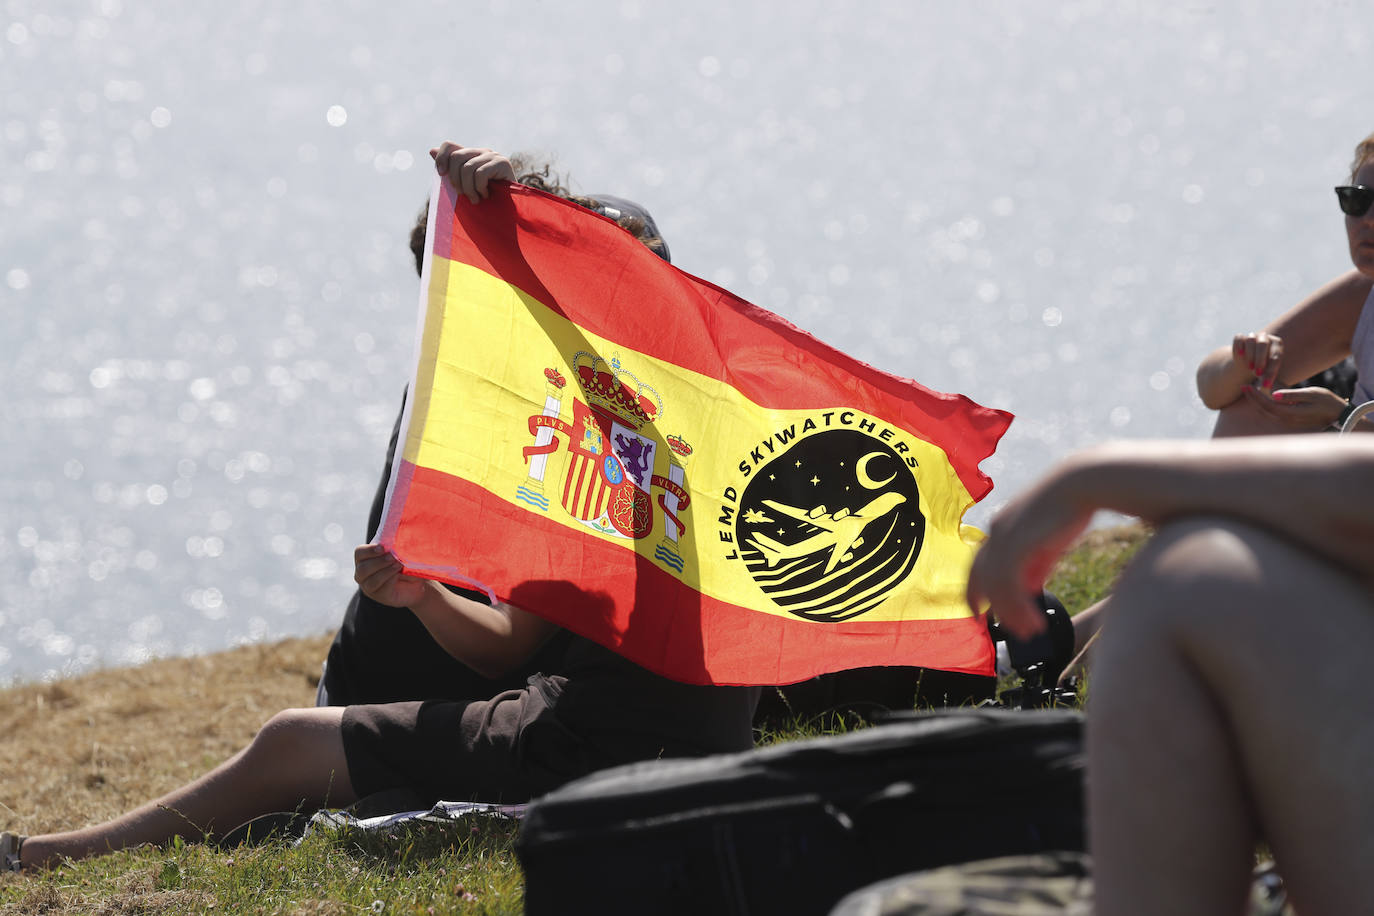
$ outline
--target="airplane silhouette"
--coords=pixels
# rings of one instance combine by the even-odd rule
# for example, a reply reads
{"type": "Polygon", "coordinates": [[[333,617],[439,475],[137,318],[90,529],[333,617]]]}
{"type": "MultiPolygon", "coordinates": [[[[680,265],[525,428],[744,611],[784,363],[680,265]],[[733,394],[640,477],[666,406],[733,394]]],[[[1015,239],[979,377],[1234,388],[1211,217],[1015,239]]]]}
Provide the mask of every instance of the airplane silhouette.
{"type": "Polygon", "coordinates": [[[769,567],[775,566],[779,561],[804,556],[828,548],[831,552],[823,574],[831,572],[839,562],[849,558],[848,551],[863,544],[862,532],[869,523],[881,517],[906,500],[905,496],[895,493],[883,493],[855,512],[843,509],[828,515],[823,505],[815,507],[808,512],[771,500],[763,500],[764,504],[777,511],[822,529],[820,533],[791,544],[784,544],[759,533],[752,534],[747,541],[763,555],[769,567]]]}

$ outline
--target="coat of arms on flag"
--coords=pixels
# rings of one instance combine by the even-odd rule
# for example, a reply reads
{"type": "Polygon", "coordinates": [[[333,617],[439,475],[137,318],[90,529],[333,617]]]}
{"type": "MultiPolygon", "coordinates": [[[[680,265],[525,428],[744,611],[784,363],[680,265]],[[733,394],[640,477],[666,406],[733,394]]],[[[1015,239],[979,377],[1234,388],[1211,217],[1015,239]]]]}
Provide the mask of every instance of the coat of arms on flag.
{"type": "Polygon", "coordinates": [[[592,352],[581,351],[572,358],[577,394],[568,394],[566,378],[555,368],[545,368],[545,398],[543,412],[529,417],[529,428],[536,441],[522,449],[528,463],[528,478],[517,487],[515,498],[542,512],[552,505],[546,488],[552,485],[563,510],[592,529],[612,537],[642,539],[654,529],[654,512],[662,512],[662,541],[655,549],[655,557],[680,572],[684,563],[675,546],[686,525],[677,514],[691,502],[683,486],[686,460],[693,449],[678,436],[667,435],[667,476],[655,473],[658,442],[643,432],[661,418],[665,408],[660,395],[612,357],[610,364],[592,352]],[[560,435],[565,459],[560,479],[549,480],[549,460],[560,452],[560,435]],[[565,400],[570,402],[571,419],[563,419],[565,400]]]}
{"type": "Polygon", "coordinates": [[[430,218],[416,377],[379,539],[415,574],[485,589],[503,600],[520,584],[528,609],[607,646],[652,670],[690,683],[783,684],[837,668],[909,664],[988,674],[993,658],[983,621],[963,604],[963,588],[977,534],[961,524],[964,511],[992,487],[977,465],[991,453],[1012,418],[959,396],[939,394],[846,357],[775,316],[663,262],[616,225],[569,202],[517,185],[503,185],[475,206],[437,180],[430,218]],[[596,614],[550,597],[545,605],[531,583],[567,581],[598,597],[596,614]]]}

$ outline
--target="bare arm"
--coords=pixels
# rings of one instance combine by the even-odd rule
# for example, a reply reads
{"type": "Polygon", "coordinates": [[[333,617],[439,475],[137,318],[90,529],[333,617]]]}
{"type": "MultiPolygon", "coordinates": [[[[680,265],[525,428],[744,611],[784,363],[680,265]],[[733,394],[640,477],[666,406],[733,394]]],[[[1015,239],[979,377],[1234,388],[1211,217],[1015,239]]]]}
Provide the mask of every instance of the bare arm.
{"type": "Polygon", "coordinates": [[[1198,394],[1209,408],[1221,409],[1239,398],[1246,386],[1257,383],[1263,388],[1286,387],[1334,365],[1350,353],[1350,346],[1361,309],[1374,281],[1352,270],[1323,286],[1259,332],[1236,335],[1230,346],[1218,348],[1203,359],[1197,371],[1198,394]]]}
{"type": "Polygon", "coordinates": [[[1044,624],[1029,598],[1041,589],[1056,560],[1089,523],[1095,510],[1108,509],[1156,523],[1191,515],[1221,515],[1244,520],[1293,540],[1374,585],[1374,440],[1370,436],[1215,440],[1204,442],[1133,442],[1108,444],[1075,455],[997,515],[971,570],[968,593],[971,606],[992,605],[1004,625],[1025,636],[1044,624]]]}
{"type": "Polygon", "coordinates": [[[365,594],[383,604],[410,609],[444,650],[485,677],[493,678],[506,674],[531,657],[558,629],[556,625],[512,605],[499,602],[489,605],[452,593],[436,582],[402,574],[402,563],[378,545],[364,545],[355,549],[355,580],[365,594]]]}

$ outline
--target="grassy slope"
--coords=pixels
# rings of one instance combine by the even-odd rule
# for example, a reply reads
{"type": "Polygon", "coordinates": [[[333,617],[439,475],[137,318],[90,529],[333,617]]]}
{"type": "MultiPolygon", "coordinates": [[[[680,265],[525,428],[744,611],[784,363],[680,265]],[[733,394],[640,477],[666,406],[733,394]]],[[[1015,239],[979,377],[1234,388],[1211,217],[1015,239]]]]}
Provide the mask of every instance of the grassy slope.
{"type": "MultiPolygon", "coordinates": [[[[26,685],[0,692],[0,827],[31,834],[103,820],[196,777],[244,745],[271,713],[290,706],[310,705],[328,636],[241,648],[197,658],[163,660],[134,669],[104,671],[49,685],[26,685]]],[[[310,913],[314,914],[397,913],[520,914],[521,879],[510,848],[513,829],[477,822],[448,829],[425,828],[379,844],[316,837],[294,850],[275,845],[226,853],[195,845],[129,851],[36,876],[0,876],[0,914],[310,913]]],[[[1074,611],[1101,597],[1143,536],[1137,527],[1092,531],[1065,560],[1048,586],[1074,611]]]]}

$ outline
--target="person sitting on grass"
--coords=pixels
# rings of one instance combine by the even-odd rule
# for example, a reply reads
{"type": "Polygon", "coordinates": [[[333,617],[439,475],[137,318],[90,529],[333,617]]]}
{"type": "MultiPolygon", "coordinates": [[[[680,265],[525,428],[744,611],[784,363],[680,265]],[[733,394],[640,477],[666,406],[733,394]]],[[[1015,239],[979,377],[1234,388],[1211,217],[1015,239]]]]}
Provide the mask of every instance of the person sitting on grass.
{"type": "MultiPolygon", "coordinates": [[[[1374,266],[1374,137],[1371,133],[1356,146],[1348,184],[1334,188],[1344,219],[1348,253],[1354,268],[1333,279],[1259,331],[1236,334],[1229,346],[1219,347],[1203,360],[1197,371],[1197,392],[1207,406],[1219,411],[1214,436],[1318,431],[1341,425],[1354,406],[1374,399],[1374,266]],[[1322,386],[1301,383],[1353,356],[1356,373],[1354,392],[1349,400],[1322,386]]],[[[1360,425],[1374,430],[1374,422],[1360,425]]]]}
{"type": "MultiPolygon", "coordinates": [[[[1374,398],[1374,264],[1374,137],[1373,133],[1357,143],[1348,184],[1335,189],[1344,220],[1348,252],[1354,268],[1325,284],[1259,331],[1236,334],[1230,345],[1217,348],[1201,361],[1196,374],[1197,392],[1206,406],[1218,411],[1213,437],[1321,431],[1342,425],[1354,407],[1374,398]],[[1332,389],[1347,380],[1323,377],[1344,375],[1342,361],[1353,355],[1354,370],[1353,391],[1348,398],[1332,389]]],[[[1074,619],[1076,652],[1082,654],[1104,622],[1101,602],[1083,610],[1074,619]]],[[[1355,427],[1360,431],[1374,430],[1374,419],[1366,418],[1355,427]]]]}
{"type": "MultiPolygon", "coordinates": [[[[637,760],[744,750],[753,746],[751,719],[758,692],[749,688],[686,685],[660,677],[521,608],[524,590],[562,589],[568,600],[595,606],[599,599],[569,583],[527,583],[514,589],[510,602],[489,604],[431,581],[402,574],[400,561],[375,544],[355,549],[355,580],[363,597],[398,616],[413,615],[433,642],[476,676],[494,684],[526,670],[555,639],[563,641],[553,668],[529,674],[518,687],[492,692],[481,698],[416,697],[408,701],[290,709],[271,717],[248,746],[205,775],[113,820],[64,832],[26,837],[0,832],[0,865],[10,870],[40,868],[132,846],[181,838],[189,840],[216,839],[240,824],[267,813],[345,806],[367,796],[404,788],[423,805],[442,799],[519,803],[594,770],[637,760]]],[[[508,160],[447,143],[431,151],[438,170],[462,192],[484,197],[490,180],[513,178],[508,160]]]]}
{"type": "Polygon", "coordinates": [[[1366,663],[1374,652],[1374,436],[1108,444],[1072,457],[998,513],[973,564],[967,592],[972,607],[995,607],[1002,625],[1025,637],[1044,624],[1031,603],[1055,561],[1101,508],[1139,517],[1156,528],[1154,536],[1127,567],[1108,602],[1113,623],[1102,631],[1088,702],[1088,802],[1098,915],[1244,913],[1257,842],[1268,843],[1297,911],[1307,915],[1373,913],[1366,872],[1374,854],[1374,720],[1368,712],[1366,663]]]}

